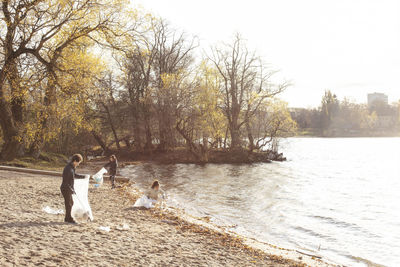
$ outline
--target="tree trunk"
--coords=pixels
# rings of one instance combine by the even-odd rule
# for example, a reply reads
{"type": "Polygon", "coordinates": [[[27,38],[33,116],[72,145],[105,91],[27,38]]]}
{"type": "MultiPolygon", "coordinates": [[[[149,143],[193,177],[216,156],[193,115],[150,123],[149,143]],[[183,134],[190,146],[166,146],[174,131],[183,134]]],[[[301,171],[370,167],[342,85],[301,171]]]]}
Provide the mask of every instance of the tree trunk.
{"type": "Polygon", "coordinates": [[[165,126],[164,116],[159,116],[158,125],[159,123],[159,136],[160,144],[159,144],[157,149],[161,151],[165,151],[168,150],[167,134],[167,130],[165,126]]]}
{"type": "Polygon", "coordinates": [[[159,131],[160,143],[158,147],[158,150],[163,151],[167,151],[175,147],[177,143],[177,141],[175,135],[176,122],[173,113],[172,108],[169,104],[165,104],[161,102],[162,103],[161,105],[159,101],[158,119],[159,131]]]}
{"type": "Polygon", "coordinates": [[[234,98],[232,101],[232,113],[231,120],[229,123],[229,127],[231,138],[231,142],[230,149],[233,150],[240,149],[242,144],[240,132],[240,126],[238,123],[239,118],[240,108],[239,104],[235,103],[238,101],[234,98]]]}
{"type": "Polygon", "coordinates": [[[42,144],[43,146],[43,141],[41,140],[35,140],[30,146],[29,151],[29,155],[37,159],[39,158],[41,152],[42,144]]]}
{"type": "Polygon", "coordinates": [[[249,143],[248,148],[250,152],[254,152],[253,151],[255,147],[254,144],[254,140],[251,129],[249,119],[246,119],[246,120],[245,124],[248,137],[248,139],[249,143]]]}
{"type": "Polygon", "coordinates": [[[146,152],[149,152],[153,150],[152,137],[150,122],[149,114],[145,114],[144,117],[145,135],[146,141],[145,146],[144,148],[146,152]]]}
{"type": "Polygon", "coordinates": [[[124,138],[124,142],[125,142],[127,148],[130,148],[131,147],[131,143],[130,142],[129,137],[125,137],[127,138],[124,138]]]}
{"type": "Polygon", "coordinates": [[[23,144],[19,132],[20,132],[18,127],[15,123],[13,119],[10,111],[6,102],[0,99],[0,116],[1,116],[0,120],[3,134],[4,138],[4,143],[0,153],[0,159],[5,160],[12,160],[24,154],[23,148],[23,144]]]}
{"type": "Polygon", "coordinates": [[[227,139],[229,128],[230,127],[227,127],[225,133],[223,144],[223,148],[226,149],[227,145],[227,139]]]}
{"type": "Polygon", "coordinates": [[[102,104],[105,110],[106,110],[107,116],[110,126],[111,129],[113,133],[115,142],[118,150],[120,150],[120,145],[117,133],[112,119],[110,111],[108,107],[105,103],[102,102],[102,104]]]}
{"type": "Polygon", "coordinates": [[[231,131],[231,142],[230,149],[233,150],[237,149],[241,147],[240,135],[238,130],[234,128],[231,128],[230,133],[231,131]]]}
{"type": "Polygon", "coordinates": [[[200,161],[202,163],[207,163],[209,159],[208,156],[208,139],[207,137],[203,137],[203,144],[201,145],[195,144],[188,134],[185,132],[184,128],[180,126],[180,123],[177,123],[175,127],[177,131],[185,140],[190,152],[194,155],[196,159],[200,161]]]}
{"type": "Polygon", "coordinates": [[[139,151],[142,151],[143,145],[142,146],[142,141],[141,124],[139,116],[139,114],[137,111],[133,113],[134,118],[133,127],[134,137],[134,141],[135,149],[139,151]]]}
{"type": "Polygon", "coordinates": [[[105,143],[99,134],[97,133],[93,130],[92,129],[91,133],[95,139],[101,147],[102,148],[104,153],[106,154],[110,151],[109,150],[105,143]]]}
{"type": "Polygon", "coordinates": [[[203,136],[203,143],[201,147],[201,162],[204,163],[208,162],[209,160],[209,153],[208,140],[208,136],[204,135],[203,136]]]}
{"type": "MultiPolygon", "coordinates": [[[[17,157],[23,155],[24,151],[23,143],[20,134],[20,126],[22,122],[22,99],[17,96],[12,96],[12,100],[11,103],[7,102],[5,98],[3,85],[4,86],[6,79],[6,74],[7,70],[3,69],[0,72],[0,122],[4,138],[4,144],[0,153],[0,159],[5,160],[12,160],[17,157]]],[[[14,90],[16,85],[13,81],[10,85],[12,86],[12,90],[14,90]]]]}

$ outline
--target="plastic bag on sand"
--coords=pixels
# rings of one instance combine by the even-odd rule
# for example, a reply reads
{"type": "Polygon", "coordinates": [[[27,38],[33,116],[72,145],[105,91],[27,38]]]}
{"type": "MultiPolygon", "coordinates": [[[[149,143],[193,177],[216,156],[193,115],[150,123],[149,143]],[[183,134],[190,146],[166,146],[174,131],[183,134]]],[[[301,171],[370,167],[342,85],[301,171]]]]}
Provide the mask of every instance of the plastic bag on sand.
{"type": "Polygon", "coordinates": [[[117,226],[116,229],[122,231],[128,231],[130,228],[131,227],[127,224],[125,223],[121,226],[117,226]]]}
{"type": "Polygon", "coordinates": [[[91,177],[95,180],[96,183],[100,185],[103,184],[103,176],[106,172],[107,174],[107,170],[103,167],[101,170],[91,177]]]}
{"type": "Polygon", "coordinates": [[[134,207],[138,207],[153,208],[155,204],[157,201],[153,199],[149,198],[145,195],[144,195],[136,201],[134,205],[134,207]]]}
{"type": "Polygon", "coordinates": [[[72,195],[74,204],[73,204],[71,213],[73,218],[76,219],[88,219],[92,221],[93,217],[91,209],[88,200],[89,175],[86,175],[85,179],[75,179],[74,184],[74,189],[76,193],[72,195]]]}
{"type": "Polygon", "coordinates": [[[99,230],[100,230],[108,232],[110,231],[110,227],[106,226],[107,227],[103,226],[99,226],[99,230]]]}
{"type": "Polygon", "coordinates": [[[43,210],[43,211],[49,214],[57,215],[60,214],[64,214],[64,211],[61,209],[54,209],[48,206],[45,207],[41,209],[43,210]]]}

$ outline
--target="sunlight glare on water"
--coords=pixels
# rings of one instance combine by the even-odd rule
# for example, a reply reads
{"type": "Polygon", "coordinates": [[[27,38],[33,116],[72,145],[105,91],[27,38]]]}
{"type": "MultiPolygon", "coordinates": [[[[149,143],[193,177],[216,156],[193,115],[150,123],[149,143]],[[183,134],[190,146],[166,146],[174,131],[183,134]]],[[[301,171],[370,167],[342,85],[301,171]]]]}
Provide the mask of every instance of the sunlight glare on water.
{"type": "Polygon", "coordinates": [[[287,162],[267,164],[261,163],[249,165],[209,164],[202,166],[191,164],[159,165],[149,164],[128,167],[123,170],[123,174],[134,179],[142,187],[148,186],[154,178],[159,178],[169,198],[169,204],[183,208],[189,213],[198,216],[211,216],[215,223],[232,226],[232,230],[244,235],[284,247],[299,249],[320,254],[338,263],[362,266],[369,262],[391,266],[400,266],[400,138],[291,138],[281,142],[281,148],[288,160],[287,162]]]}

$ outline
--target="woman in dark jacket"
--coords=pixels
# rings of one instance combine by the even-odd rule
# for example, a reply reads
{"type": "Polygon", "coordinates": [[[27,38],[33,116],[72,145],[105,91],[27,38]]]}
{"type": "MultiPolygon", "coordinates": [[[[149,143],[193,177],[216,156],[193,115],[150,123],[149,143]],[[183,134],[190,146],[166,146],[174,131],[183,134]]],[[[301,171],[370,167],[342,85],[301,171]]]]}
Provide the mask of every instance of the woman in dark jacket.
{"type": "Polygon", "coordinates": [[[108,171],[110,175],[110,179],[112,183],[112,189],[116,188],[115,187],[115,177],[117,172],[118,164],[117,159],[115,155],[111,155],[109,159],[109,161],[105,166],[104,164],[104,168],[108,168],[108,171]]]}
{"type": "Polygon", "coordinates": [[[72,207],[74,202],[72,196],[75,193],[74,188],[74,179],[84,179],[86,176],[75,173],[75,170],[83,160],[82,156],[80,154],[76,154],[72,156],[71,161],[65,167],[63,171],[62,177],[63,177],[62,183],[60,188],[65,201],[65,217],[64,221],[71,223],[76,223],[72,217],[71,214],[72,207]]]}

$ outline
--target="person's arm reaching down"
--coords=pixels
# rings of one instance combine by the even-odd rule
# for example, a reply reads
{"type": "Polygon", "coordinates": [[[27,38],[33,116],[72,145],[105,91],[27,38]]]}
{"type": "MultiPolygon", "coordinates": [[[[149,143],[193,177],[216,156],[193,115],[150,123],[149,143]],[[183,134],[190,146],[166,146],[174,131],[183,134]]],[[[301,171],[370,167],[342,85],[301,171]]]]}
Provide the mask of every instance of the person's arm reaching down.
{"type": "Polygon", "coordinates": [[[106,168],[110,167],[111,166],[111,162],[106,163],[103,167],[106,168]]]}

